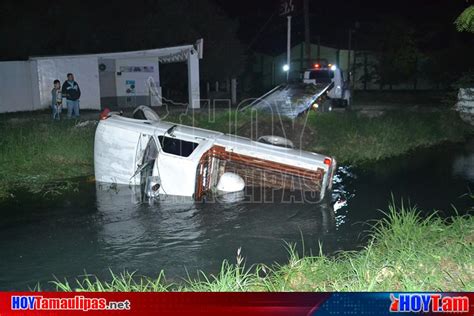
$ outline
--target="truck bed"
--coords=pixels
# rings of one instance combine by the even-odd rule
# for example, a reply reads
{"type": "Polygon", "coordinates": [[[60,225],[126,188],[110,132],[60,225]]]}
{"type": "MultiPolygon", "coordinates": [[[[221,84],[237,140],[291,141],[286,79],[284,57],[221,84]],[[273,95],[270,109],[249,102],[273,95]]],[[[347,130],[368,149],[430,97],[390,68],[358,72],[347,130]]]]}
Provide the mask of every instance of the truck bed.
{"type": "Polygon", "coordinates": [[[326,92],[332,88],[333,83],[316,84],[294,83],[280,85],[273,89],[254,101],[243,109],[251,108],[259,110],[268,111],[292,118],[296,118],[312,106],[312,104],[326,92]]]}

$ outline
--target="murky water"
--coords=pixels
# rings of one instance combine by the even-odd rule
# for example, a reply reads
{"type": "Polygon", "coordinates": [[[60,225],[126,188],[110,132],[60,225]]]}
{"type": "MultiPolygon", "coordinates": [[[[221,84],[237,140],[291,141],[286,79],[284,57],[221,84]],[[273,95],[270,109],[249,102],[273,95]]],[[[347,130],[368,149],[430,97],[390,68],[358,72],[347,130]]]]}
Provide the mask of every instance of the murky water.
{"type": "Polygon", "coordinates": [[[324,251],[328,253],[343,249],[355,249],[363,245],[369,221],[383,216],[379,209],[386,210],[392,195],[398,200],[403,197],[429,214],[436,208],[442,217],[454,214],[454,205],[460,213],[466,213],[474,202],[464,195],[470,188],[474,190],[474,142],[462,145],[449,145],[419,152],[375,164],[365,171],[342,166],[336,175],[333,197],[320,204],[282,203],[278,193],[272,197],[281,201],[273,203],[248,202],[249,198],[227,202],[197,203],[187,200],[165,200],[153,204],[141,203],[134,192],[126,187],[105,187],[81,181],[78,193],[71,193],[56,199],[18,194],[16,198],[0,205],[2,217],[0,224],[0,290],[31,289],[39,281],[45,289],[54,275],[59,279],[76,277],[86,271],[107,279],[109,268],[117,272],[125,269],[154,277],[163,268],[170,279],[184,277],[187,271],[193,276],[198,268],[208,272],[217,272],[223,259],[234,261],[236,251],[240,247],[248,265],[258,262],[268,263],[287,262],[286,242],[304,243],[306,251],[318,252],[318,242],[322,242],[324,251]],[[334,212],[332,203],[340,196],[347,198],[347,205],[334,212]]]}

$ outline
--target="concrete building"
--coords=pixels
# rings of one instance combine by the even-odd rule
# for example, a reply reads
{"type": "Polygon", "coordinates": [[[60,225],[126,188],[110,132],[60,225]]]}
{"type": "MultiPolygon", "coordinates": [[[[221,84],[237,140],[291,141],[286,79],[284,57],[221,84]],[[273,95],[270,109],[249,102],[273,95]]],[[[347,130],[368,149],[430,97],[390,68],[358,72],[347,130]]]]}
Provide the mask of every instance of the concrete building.
{"type": "Polygon", "coordinates": [[[136,51],[82,55],[32,57],[26,61],[14,61],[0,62],[0,113],[37,110],[49,108],[51,103],[51,91],[54,79],[59,79],[61,83],[66,80],[66,73],[73,73],[82,91],[80,102],[81,109],[91,109],[100,110],[103,106],[116,107],[121,107],[142,105],[161,106],[162,102],[159,66],[164,63],[186,62],[188,74],[188,98],[189,108],[200,108],[200,92],[199,61],[203,55],[203,43],[202,38],[194,44],[156,49],[136,51]]]}

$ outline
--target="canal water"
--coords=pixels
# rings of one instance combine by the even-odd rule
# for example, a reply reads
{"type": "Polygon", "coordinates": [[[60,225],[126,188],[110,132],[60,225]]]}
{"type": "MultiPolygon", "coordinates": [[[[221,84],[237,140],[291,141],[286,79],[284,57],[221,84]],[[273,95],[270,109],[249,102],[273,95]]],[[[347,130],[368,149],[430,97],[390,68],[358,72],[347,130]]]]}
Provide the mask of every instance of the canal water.
{"type": "Polygon", "coordinates": [[[318,204],[283,201],[278,192],[272,197],[274,202],[260,202],[262,195],[238,197],[229,200],[197,203],[187,200],[166,199],[152,204],[142,203],[135,192],[126,187],[103,186],[82,180],[78,184],[79,191],[55,198],[17,193],[15,198],[0,204],[2,219],[0,223],[0,290],[28,290],[40,282],[43,289],[53,288],[47,281],[54,279],[74,278],[87,272],[108,280],[110,269],[115,272],[127,270],[154,277],[164,268],[168,279],[177,280],[189,274],[194,277],[198,268],[208,273],[217,272],[224,258],[235,262],[236,251],[240,248],[248,266],[254,263],[286,263],[288,256],[284,243],[297,243],[301,251],[303,239],[306,253],[317,253],[321,242],[324,253],[331,254],[339,250],[353,250],[362,247],[367,239],[367,233],[373,220],[383,217],[381,210],[386,210],[392,197],[398,202],[403,198],[405,204],[416,205],[425,216],[437,210],[440,217],[447,217],[458,212],[465,215],[473,207],[473,201],[465,194],[474,189],[474,141],[460,145],[447,145],[420,151],[374,164],[363,170],[345,166],[340,167],[335,177],[332,197],[318,204]],[[348,202],[335,211],[334,202],[343,198],[348,202]]]}

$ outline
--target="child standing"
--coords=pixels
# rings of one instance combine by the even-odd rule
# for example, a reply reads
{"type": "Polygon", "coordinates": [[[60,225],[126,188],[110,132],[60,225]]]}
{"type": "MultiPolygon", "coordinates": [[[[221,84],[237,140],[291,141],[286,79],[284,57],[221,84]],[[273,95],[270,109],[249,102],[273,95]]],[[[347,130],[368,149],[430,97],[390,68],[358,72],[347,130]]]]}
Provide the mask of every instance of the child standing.
{"type": "Polygon", "coordinates": [[[60,118],[60,114],[62,110],[62,97],[60,81],[58,80],[54,80],[54,86],[51,92],[52,94],[52,105],[53,120],[55,119],[59,120],[60,118]]]}

